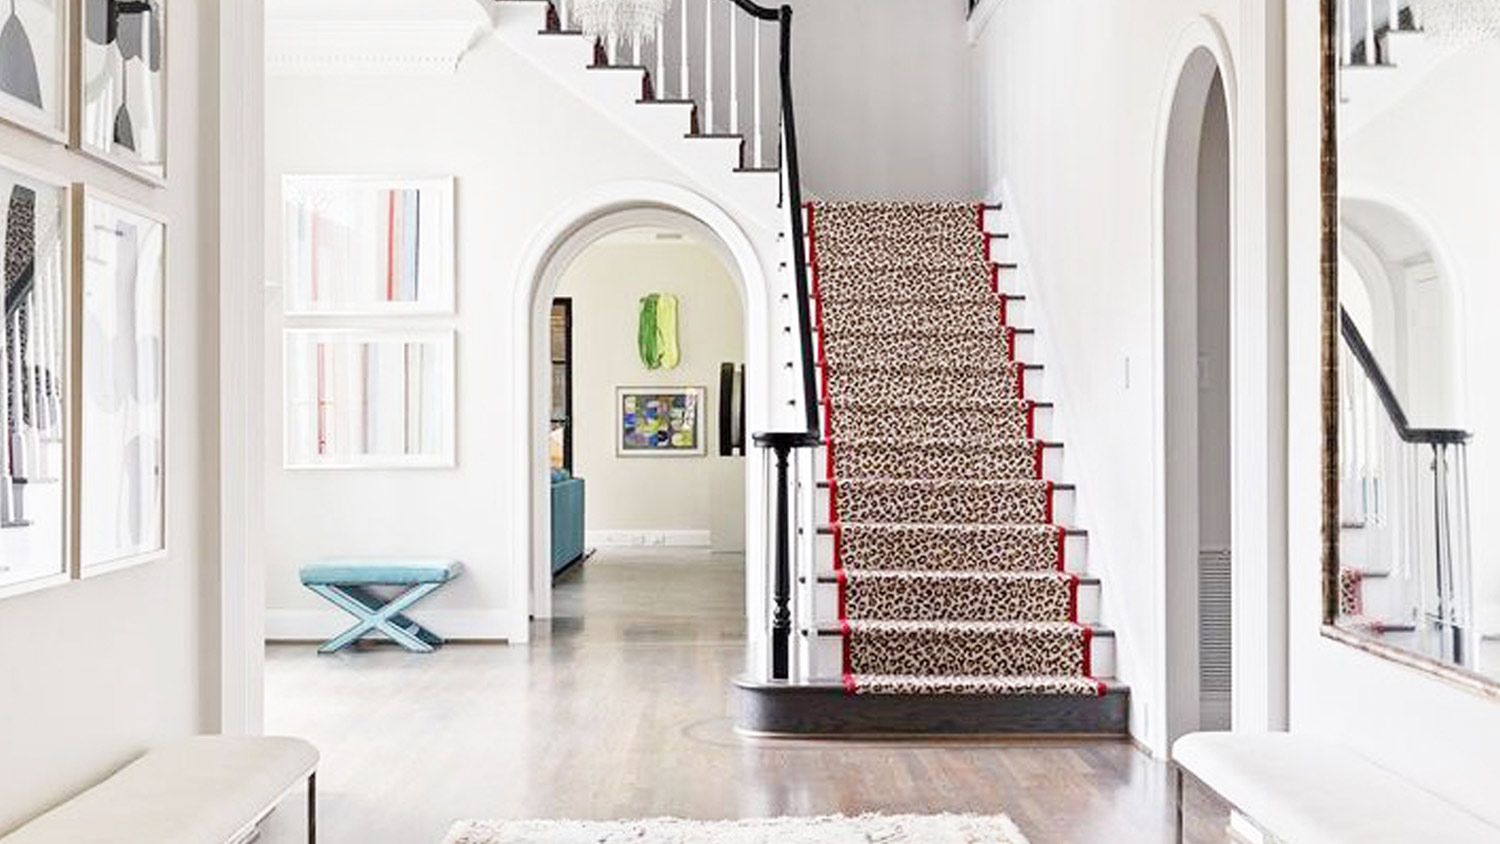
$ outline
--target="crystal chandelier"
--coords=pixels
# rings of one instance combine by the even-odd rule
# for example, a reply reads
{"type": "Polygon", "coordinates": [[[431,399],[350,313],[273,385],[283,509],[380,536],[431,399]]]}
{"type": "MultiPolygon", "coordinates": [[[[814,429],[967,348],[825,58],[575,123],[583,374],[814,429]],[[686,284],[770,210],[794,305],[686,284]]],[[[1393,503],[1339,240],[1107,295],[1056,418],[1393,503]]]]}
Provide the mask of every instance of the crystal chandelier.
{"type": "Polygon", "coordinates": [[[1500,0],[1420,0],[1420,23],[1423,30],[1437,41],[1456,45],[1476,43],[1489,40],[1500,40],[1500,0]]]}
{"type": "Polygon", "coordinates": [[[579,26],[587,36],[603,40],[607,43],[633,43],[639,46],[650,42],[665,19],[671,0],[575,0],[574,15],[579,26]]]}

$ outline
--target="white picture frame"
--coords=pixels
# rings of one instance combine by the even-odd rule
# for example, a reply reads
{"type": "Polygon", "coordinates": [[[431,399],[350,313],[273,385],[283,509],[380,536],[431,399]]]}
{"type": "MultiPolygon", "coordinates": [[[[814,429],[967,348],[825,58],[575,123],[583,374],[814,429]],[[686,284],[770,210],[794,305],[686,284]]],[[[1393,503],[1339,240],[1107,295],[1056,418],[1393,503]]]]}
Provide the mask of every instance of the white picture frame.
{"type": "Polygon", "coordinates": [[[294,328],[283,331],[283,456],[286,469],[443,469],[456,467],[456,335],[452,329],[416,329],[294,328]]]}
{"type": "Polygon", "coordinates": [[[70,82],[71,54],[70,48],[73,0],[17,0],[0,11],[0,87],[0,120],[60,144],[67,144],[72,95],[70,82]]]}
{"type": "Polygon", "coordinates": [[[72,106],[72,144],[74,148],[122,172],[154,186],[166,186],[168,175],[168,120],[169,24],[166,0],[81,0],[73,23],[75,54],[72,106]]]}
{"type": "Polygon", "coordinates": [[[282,180],[282,251],[284,312],[288,317],[374,316],[443,316],[455,313],[456,278],[454,245],[455,211],[453,177],[410,177],[375,175],[285,175],[282,180]]]}
{"type": "Polygon", "coordinates": [[[0,232],[4,237],[0,260],[7,298],[27,277],[25,255],[15,245],[27,240],[32,244],[30,288],[14,312],[8,306],[0,341],[0,438],[0,528],[0,599],[69,582],[75,573],[74,537],[76,476],[75,451],[76,365],[72,316],[74,303],[73,187],[64,179],[0,157],[0,232]],[[31,228],[32,236],[13,237],[12,225],[31,228]],[[17,202],[30,203],[31,213],[17,216],[17,202]],[[39,266],[45,276],[37,287],[39,266]]]}
{"type": "Polygon", "coordinates": [[[666,457],[702,457],[706,455],[706,389],[702,387],[678,387],[645,386],[641,387],[617,387],[615,393],[615,445],[617,458],[666,457]],[[665,410],[669,423],[663,428],[660,421],[665,410]],[[682,444],[678,438],[685,435],[690,438],[690,444],[682,444]],[[656,444],[645,443],[655,434],[656,444]]]}
{"type": "Polygon", "coordinates": [[[79,305],[75,316],[79,358],[77,414],[78,440],[78,577],[86,578],[158,560],[167,555],[167,323],[168,223],[163,215],[92,187],[79,185],[75,186],[76,274],[79,305]]]}

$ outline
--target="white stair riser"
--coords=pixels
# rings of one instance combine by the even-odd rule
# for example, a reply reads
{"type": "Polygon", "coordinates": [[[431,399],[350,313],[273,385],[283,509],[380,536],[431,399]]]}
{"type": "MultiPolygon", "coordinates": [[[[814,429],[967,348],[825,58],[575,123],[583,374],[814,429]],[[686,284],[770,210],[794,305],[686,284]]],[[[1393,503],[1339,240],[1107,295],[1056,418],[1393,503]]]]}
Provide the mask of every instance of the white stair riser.
{"type": "MultiPolygon", "coordinates": [[[[1047,377],[1045,369],[1028,369],[1025,373],[1024,394],[1022,398],[1037,402],[1050,402],[1050,397],[1047,388],[1047,377]]],[[[817,388],[819,395],[823,395],[823,375],[821,367],[817,367],[817,388]]],[[[910,398],[915,402],[919,401],[920,397],[915,395],[910,398]]]]}
{"type": "MultiPolygon", "coordinates": [[[[1042,479],[1061,482],[1065,480],[1064,471],[1065,449],[1061,448],[1043,448],[1043,468],[1042,479]]],[[[819,481],[828,481],[827,447],[821,447],[816,450],[814,462],[815,479],[819,481]]],[[[1046,439],[1039,435],[1038,439],[1046,439]]]]}
{"type": "MultiPolygon", "coordinates": [[[[840,636],[809,635],[810,682],[841,682],[843,669],[843,644],[840,636]]],[[[1112,635],[1097,635],[1091,641],[1091,675],[1098,678],[1112,678],[1116,676],[1115,641],[1112,635]]]]}
{"type": "MultiPolygon", "coordinates": [[[[839,622],[838,603],[838,584],[824,582],[816,583],[813,592],[814,597],[813,620],[815,624],[832,624],[839,622]]],[[[1078,622],[1086,624],[1097,624],[1100,620],[1100,607],[1102,596],[1102,586],[1097,582],[1081,583],[1078,592],[1078,622]]]]}
{"type": "MultiPolygon", "coordinates": [[[[1053,509],[1054,523],[1067,528],[1077,527],[1074,521],[1076,496],[1074,489],[1058,489],[1053,494],[1053,509]]],[[[814,515],[816,520],[820,522],[831,519],[829,490],[825,488],[817,488],[814,503],[814,515]]]]}
{"type": "MultiPolygon", "coordinates": [[[[1085,533],[1066,536],[1064,550],[1065,571],[1081,576],[1088,575],[1088,539],[1085,533]]],[[[834,573],[834,553],[833,536],[821,533],[815,536],[814,547],[814,566],[815,576],[826,576],[834,573]]]]}

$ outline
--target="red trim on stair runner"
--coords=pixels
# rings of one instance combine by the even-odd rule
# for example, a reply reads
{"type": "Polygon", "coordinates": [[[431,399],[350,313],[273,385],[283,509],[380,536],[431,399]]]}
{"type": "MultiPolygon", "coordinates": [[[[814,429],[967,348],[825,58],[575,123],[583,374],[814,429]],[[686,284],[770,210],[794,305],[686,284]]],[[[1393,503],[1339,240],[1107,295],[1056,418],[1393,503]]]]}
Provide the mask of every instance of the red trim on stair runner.
{"type": "Polygon", "coordinates": [[[1017,399],[1026,399],[1026,366],[1022,363],[1018,361],[1012,361],[1016,365],[1017,373],[1017,399]]]}
{"type": "Polygon", "coordinates": [[[842,645],[842,672],[844,684],[847,693],[854,695],[857,691],[857,685],[852,666],[852,658],[850,640],[852,629],[850,623],[844,619],[841,623],[842,645]]]}
{"type": "Polygon", "coordinates": [[[1047,481],[1045,517],[1045,522],[1051,524],[1055,524],[1054,509],[1055,483],[1047,481]]]}
{"type": "Polygon", "coordinates": [[[1078,623],[1079,615],[1079,591],[1081,582],[1081,578],[1076,575],[1069,575],[1069,587],[1070,591],[1069,602],[1069,620],[1074,623],[1078,623]]]}
{"type": "Polygon", "coordinates": [[[1092,659],[1091,646],[1094,635],[1092,627],[1083,625],[1082,675],[1086,677],[1092,677],[1092,659]]]}
{"type": "Polygon", "coordinates": [[[982,201],[976,204],[978,227],[981,233],[985,233],[985,211],[986,211],[984,203],[982,201]]]}
{"type": "Polygon", "coordinates": [[[1027,407],[1026,425],[1027,439],[1035,439],[1035,416],[1037,408],[1036,402],[1028,402],[1027,407]]]}
{"type": "Polygon", "coordinates": [[[1067,529],[1058,526],[1058,546],[1057,550],[1058,566],[1059,571],[1066,571],[1066,565],[1067,529]]]}
{"type": "Polygon", "coordinates": [[[1008,308],[1009,298],[1005,296],[999,296],[1000,306],[1000,312],[1002,325],[1009,325],[1009,319],[1008,308]]]}
{"type": "Polygon", "coordinates": [[[835,473],[835,461],[834,457],[835,447],[835,441],[829,438],[825,443],[825,473],[830,485],[830,503],[832,500],[832,485],[834,481],[835,473]]]}
{"type": "Polygon", "coordinates": [[[831,476],[828,481],[829,485],[829,513],[830,521],[836,522],[839,518],[838,514],[837,497],[837,479],[831,476]]]}
{"type": "Polygon", "coordinates": [[[1007,345],[1008,355],[1009,359],[1014,362],[1016,358],[1016,354],[1017,334],[1014,328],[1008,326],[1002,325],[1002,330],[1006,336],[1005,341],[1007,345]]]}
{"type": "Polygon", "coordinates": [[[1036,479],[1040,480],[1044,479],[1044,444],[1040,441],[1034,441],[1034,466],[1036,479]]]}
{"type": "Polygon", "coordinates": [[[833,565],[836,571],[843,571],[842,550],[842,527],[841,522],[835,520],[831,526],[834,545],[833,561],[833,565]]]}
{"type": "Polygon", "coordinates": [[[841,623],[846,623],[849,619],[847,609],[847,571],[841,568],[836,568],[837,590],[837,606],[838,616],[841,623]]]}
{"type": "Polygon", "coordinates": [[[998,264],[991,263],[991,280],[990,278],[992,291],[998,294],[1000,292],[999,285],[999,268],[998,264]]]}

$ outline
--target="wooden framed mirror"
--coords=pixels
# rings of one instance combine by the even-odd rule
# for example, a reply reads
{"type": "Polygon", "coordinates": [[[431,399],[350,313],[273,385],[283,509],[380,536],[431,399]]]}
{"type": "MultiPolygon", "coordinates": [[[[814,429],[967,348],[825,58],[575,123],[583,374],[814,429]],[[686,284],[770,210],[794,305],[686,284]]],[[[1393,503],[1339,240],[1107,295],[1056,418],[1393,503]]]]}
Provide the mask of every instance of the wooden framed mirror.
{"type": "Polygon", "coordinates": [[[1500,353],[1500,230],[1500,110],[1491,108],[1493,79],[1500,78],[1500,28],[1480,6],[1407,0],[1322,0],[1322,271],[1323,627],[1324,635],[1489,696],[1500,697],[1500,520],[1491,515],[1500,502],[1500,386],[1489,368],[1500,353]]]}

